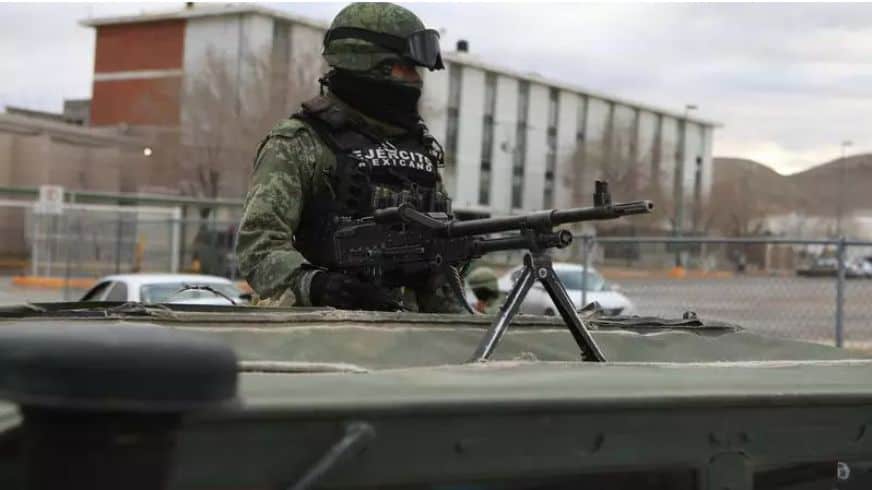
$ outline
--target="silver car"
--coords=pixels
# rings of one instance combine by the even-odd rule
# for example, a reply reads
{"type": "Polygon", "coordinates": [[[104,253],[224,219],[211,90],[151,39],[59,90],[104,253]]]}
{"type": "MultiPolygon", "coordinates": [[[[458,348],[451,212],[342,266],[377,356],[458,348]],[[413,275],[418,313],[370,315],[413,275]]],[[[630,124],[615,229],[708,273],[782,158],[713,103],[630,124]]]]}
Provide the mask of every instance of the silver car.
{"type": "MultiPolygon", "coordinates": [[[[609,283],[593,267],[587,272],[586,283],[584,277],[584,267],[578,264],[566,263],[554,263],[553,267],[556,273],[566,288],[567,292],[577,309],[582,308],[582,283],[586,289],[585,299],[586,303],[597,301],[606,315],[635,315],[636,311],[635,305],[623,294],[617,290],[617,286],[609,283]]],[[[557,311],[548,294],[538,281],[530,290],[520,308],[520,313],[546,315],[555,315],[557,311]]],[[[518,265],[501,276],[498,283],[501,292],[508,293],[519,276],[523,266],[518,265]]]]}
{"type": "Polygon", "coordinates": [[[112,301],[154,303],[175,303],[216,305],[245,304],[246,302],[242,291],[228,279],[222,277],[196,274],[168,274],[137,273],[106,276],[100,279],[97,284],[84,294],[80,301],[112,301]]]}

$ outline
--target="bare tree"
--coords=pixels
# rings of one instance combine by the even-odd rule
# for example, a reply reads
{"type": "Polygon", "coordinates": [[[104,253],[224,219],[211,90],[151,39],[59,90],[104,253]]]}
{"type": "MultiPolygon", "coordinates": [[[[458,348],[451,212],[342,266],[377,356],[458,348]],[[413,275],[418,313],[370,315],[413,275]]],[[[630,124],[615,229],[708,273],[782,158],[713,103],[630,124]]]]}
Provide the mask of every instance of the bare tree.
{"type": "Polygon", "coordinates": [[[710,226],[726,236],[739,237],[761,235],[767,231],[766,218],[781,211],[769,197],[769,190],[759,188],[761,184],[756,181],[750,173],[744,172],[739,178],[713,183],[708,199],[705,204],[702,212],[704,219],[710,226]]]}
{"type": "Polygon", "coordinates": [[[181,149],[179,154],[183,177],[181,184],[185,193],[201,197],[214,198],[225,194],[240,195],[247,186],[247,178],[258,143],[275,123],[286,116],[304,100],[317,93],[317,80],[320,63],[313,59],[292,60],[288,65],[278,64],[266,53],[245,57],[237,64],[224,57],[208,52],[201,71],[187,84],[183,97],[185,112],[181,149]]]}
{"type": "MultiPolygon", "coordinates": [[[[607,128],[600,139],[581,143],[576,148],[571,158],[574,180],[573,184],[573,201],[579,205],[590,202],[590,193],[593,189],[592,182],[596,180],[606,180],[614,199],[621,200],[652,199],[656,204],[653,220],[647,220],[648,223],[657,222],[653,227],[663,226],[667,222],[672,226],[672,200],[663,186],[658,164],[662,148],[661,144],[655,143],[643,154],[639,153],[636,130],[631,126],[616,128],[607,128]]],[[[596,224],[607,228],[622,225],[618,223],[603,223],[596,224]]]]}

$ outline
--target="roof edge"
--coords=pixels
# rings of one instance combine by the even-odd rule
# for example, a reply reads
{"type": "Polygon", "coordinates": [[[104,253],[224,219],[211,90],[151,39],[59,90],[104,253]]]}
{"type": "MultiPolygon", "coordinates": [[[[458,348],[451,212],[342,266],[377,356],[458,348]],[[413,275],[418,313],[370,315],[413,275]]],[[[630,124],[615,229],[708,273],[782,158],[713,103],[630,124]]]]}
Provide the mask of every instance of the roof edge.
{"type": "Polygon", "coordinates": [[[123,24],[151,22],[166,20],[183,20],[193,18],[238,14],[258,14],[282,19],[320,29],[326,29],[329,24],[324,22],[274,9],[253,4],[233,4],[221,5],[207,4],[193,7],[166,11],[158,11],[127,15],[92,18],[79,20],[79,24],[85,27],[95,27],[123,24]]]}
{"type": "Polygon", "coordinates": [[[722,123],[708,119],[685,115],[677,111],[673,111],[652,105],[593,90],[560,80],[546,77],[535,73],[524,73],[511,68],[487,62],[474,55],[459,53],[455,51],[441,53],[443,58],[447,61],[498,74],[506,75],[514,78],[552,87],[571,92],[617,103],[628,107],[635,108],[656,114],[667,116],[680,120],[684,120],[713,128],[719,128],[724,127],[722,123]]]}

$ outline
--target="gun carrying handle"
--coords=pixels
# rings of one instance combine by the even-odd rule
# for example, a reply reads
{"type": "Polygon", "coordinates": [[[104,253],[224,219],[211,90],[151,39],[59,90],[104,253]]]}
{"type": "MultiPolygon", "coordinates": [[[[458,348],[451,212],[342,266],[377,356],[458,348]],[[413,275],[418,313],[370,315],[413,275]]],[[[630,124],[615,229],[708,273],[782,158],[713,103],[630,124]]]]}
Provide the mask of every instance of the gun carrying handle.
{"type": "Polygon", "coordinates": [[[382,224],[399,223],[414,223],[432,230],[442,230],[446,228],[446,224],[425,214],[418,211],[408,204],[401,204],[400,206],[387,208],[376,210],[373,213],[374,220],[378,223],[382,224]]]}

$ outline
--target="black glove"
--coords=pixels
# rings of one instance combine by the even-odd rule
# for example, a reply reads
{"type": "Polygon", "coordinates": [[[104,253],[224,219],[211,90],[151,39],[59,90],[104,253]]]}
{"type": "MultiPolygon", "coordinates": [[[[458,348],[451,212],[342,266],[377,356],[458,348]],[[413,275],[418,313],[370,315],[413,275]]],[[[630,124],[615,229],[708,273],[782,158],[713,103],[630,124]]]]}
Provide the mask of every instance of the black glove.
{"type": "Polygon", "coordinates": [[[343,273],[324,271],[316,274],[312,279],[310,287],[310,298],[313,305],[318,306],[329,306],[340,309],[359,309],[389,311],[394,311],[402,307],[380,288],[343,273]]]}

